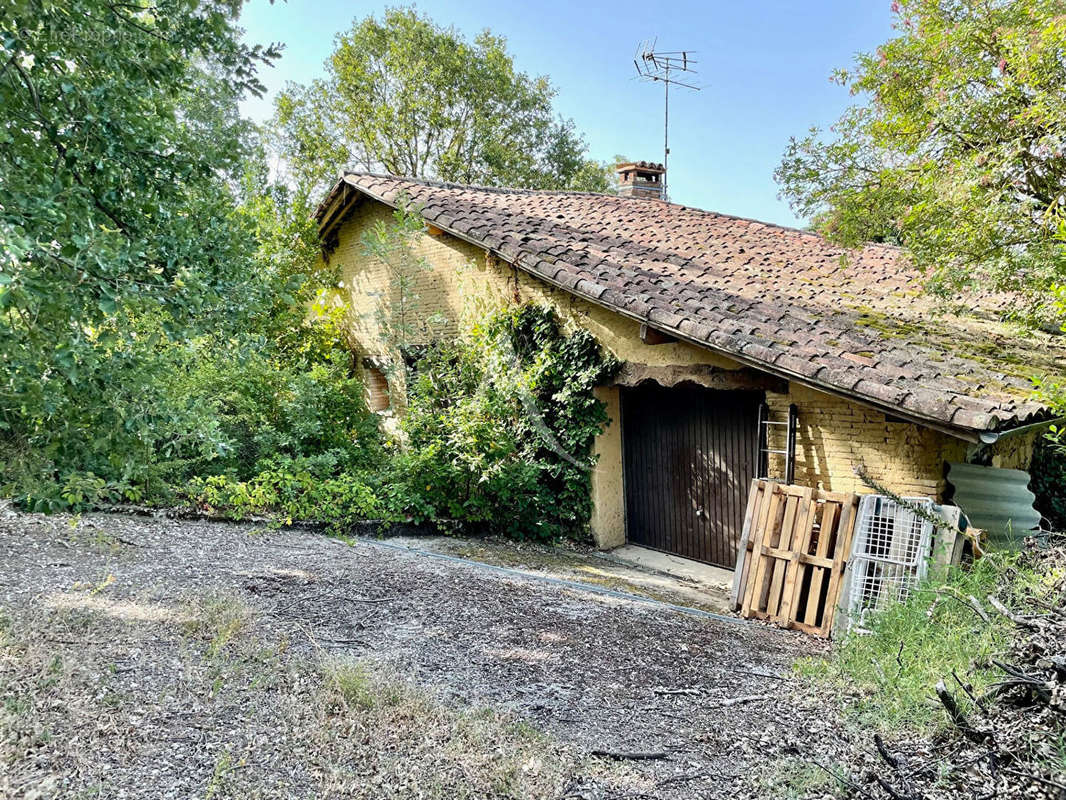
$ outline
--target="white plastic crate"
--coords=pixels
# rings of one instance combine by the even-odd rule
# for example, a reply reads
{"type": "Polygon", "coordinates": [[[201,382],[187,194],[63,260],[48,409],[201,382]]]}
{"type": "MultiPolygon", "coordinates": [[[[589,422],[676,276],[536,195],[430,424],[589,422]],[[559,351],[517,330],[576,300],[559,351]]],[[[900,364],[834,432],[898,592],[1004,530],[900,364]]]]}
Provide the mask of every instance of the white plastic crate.
{"type": "MultiPolygon", "coordinates": [[[[926,575],[934,527],[933,523],[912,509],[882,495],[866,495],[861,498],[856,522],[851,559],[849,564],[847,617],[850,628],[863,627],[869,614],[906,599],[911,591],[926,575]]],[[[908,503],[934,513],[931,498],[903,498],[908,503]]]]}

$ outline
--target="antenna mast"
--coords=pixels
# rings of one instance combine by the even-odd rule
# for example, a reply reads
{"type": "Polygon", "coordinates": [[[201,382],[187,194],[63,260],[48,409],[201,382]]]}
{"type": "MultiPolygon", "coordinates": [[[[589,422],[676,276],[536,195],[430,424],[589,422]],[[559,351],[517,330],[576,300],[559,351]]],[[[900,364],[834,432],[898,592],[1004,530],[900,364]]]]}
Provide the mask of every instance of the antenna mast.
{"type": "MultiPolygon", "coordinates": [[[[692,65],[698,63],[691,57],[695,51],[661,51],[654,49],[658,40],[653,40],[650,44],[646,41],[641,43],[634,61],[638,76],[644,80],[661,82],[664,86],[664,151],[663,166],[665,171],[668,166],[669,146],[669,90],[671,84],[696,91],[702,89],[686,77],[685,82],[671,76],[671,72],[686,74],[697,74],[692,65]]],[[[668,170],[663,175],[663,200],[669,200],[667,189],[668,170]]]]}

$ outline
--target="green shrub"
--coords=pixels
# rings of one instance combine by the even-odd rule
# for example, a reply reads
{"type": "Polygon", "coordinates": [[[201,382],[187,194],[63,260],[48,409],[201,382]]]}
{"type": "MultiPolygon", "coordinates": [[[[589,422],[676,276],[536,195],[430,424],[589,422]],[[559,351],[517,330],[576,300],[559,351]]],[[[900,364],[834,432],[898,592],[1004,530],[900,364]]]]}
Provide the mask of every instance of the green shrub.
{"type": "Polygon", "coordinates": [[[509,313],[500,313],[464,341],[435,345],[416,365],[409,379],[409,403],[402,425],[407,441],[400,453],[394,457],[382,490],[384,501],[395,515],[417,521],[446,520],[519,538],[547,539],[585,536],[591,512],[592,443],[608,419],[604,405],[593,396],[593,388],[615,369],[615,361],[587,331],[564,332],[553,310],[529,304],[509,313]]]}
{"type": "Polygon", "coordinates": [[[221,513],[235,521],[262,514],[274,517],[277,522],[286,524],[295,521],[308,521],[322,523],[335,530],[341,530],[360,520],[373,519],[379,515],[379,505],[374,491],[358,476],[347,474],[321,479],[308,470],[300,470],[298,463],[258,474],[252,480],[242,481],[222,475],[193,479],[188,489],[188,498],[203,510],[221,513]]]}
{"type": "Polygon", "coordinates": [[[168,320],[164,314],[118,314],[79,343],[74,366],[83,370],[76,377],[48,375],[20,397],[20,402],[0,408],[0,491],[26,509],[40,511],[90,507],[95,501],[140,500],[146,497],[169,498],[169,485],[179,480],[188,465],[216,457],[226,445],[211,396],[192,393],[187,380],[203,363],[204,341],[173,341],[162,334],[168,320]]]}
{"type": "Polygon", "coordinates": [[[280,458],[300,460],[294,471],[324,478],[364,470],[381,461],[381,441],[376,418],[365,406],[362,383],[349,375],[351,358],[335,318],[285,329],[277,342],[255,337],[235,342],[221,342],[210,337],[175,341],[164,335],[167,318],[159,313],[116,316],[112,330],[103,327],[86,346],[81,358],[94,364],[82,381],[45,381],[17,407],[0,408],[0,493],[14,498],[21,507],[35,511],[84,510],[116,502],[172,503],[191,478],[220,474],[243,482],[273,468],[280,458]]]}
{"type": "Polygon", "coordinates": [[[335,349],[325,362],[312,365],[305,371],[276,361],[244,356],[211,367],[198,376],[200,392],[213,397],[218,410],[219,429],[226,442],[222,455],[197,465],[198,473],[210,470],[248,480],[269,467],[271,461],[278,458],[317,459],[316,474],[363,469],[377,462],[382,452],[377,420],[366,408],[362,382],[349,375],[349,353],[335,349]]]}
{"type": "Polygon", "coordinates": [[[964,710],[971,702],[954,681],[955,674],[977,695],[1001,674],[990,662],[1007,646],[1012,624],[990,607],[985,598],[992,593],[1009,606],[1023,607],[1032,587],[1041,579],[1030,570],[1018,568],[1020,555],[996,552],[980,558],[969,569],[953,568],[942,581],[929,581],[914,591],[908,601],[884,610],[870,619],[870,633],[850,633],[828,657],[807,659],[797,663],[797,672],[836,694],[847,711],[857,716],[862,725],[887,733],[904,731],[928,733],[947,719],[934,694],[934,686],[942,679],[952,686],[964,710]],[[973,596],[990,617],[987,622],[970,603],[973,596]]]}

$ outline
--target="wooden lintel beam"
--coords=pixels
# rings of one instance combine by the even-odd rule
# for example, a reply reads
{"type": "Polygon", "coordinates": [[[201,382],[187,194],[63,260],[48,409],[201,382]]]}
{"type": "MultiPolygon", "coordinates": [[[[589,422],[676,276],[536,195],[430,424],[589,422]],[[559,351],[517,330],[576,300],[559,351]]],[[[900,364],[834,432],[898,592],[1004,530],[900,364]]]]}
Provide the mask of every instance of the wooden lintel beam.
{"type": "Polygon", "coordinates": [[[677,341],[676,337],[670,335],[649,327],[646,323],[642,323],[640,327],[640,338],[643,343],[649,345],[658,345],[662,344],[673,343],[677,341]]]}

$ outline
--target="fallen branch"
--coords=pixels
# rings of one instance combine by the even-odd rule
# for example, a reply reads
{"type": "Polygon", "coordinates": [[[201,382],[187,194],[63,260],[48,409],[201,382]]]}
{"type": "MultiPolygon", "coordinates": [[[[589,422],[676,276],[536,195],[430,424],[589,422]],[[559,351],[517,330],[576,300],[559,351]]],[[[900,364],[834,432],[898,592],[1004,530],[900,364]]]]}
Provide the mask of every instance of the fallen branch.
{"type": "Polygon", "coordinates": [[[953,587],[949,586],[942,586],[936,590],[936,598],[947,597],[955,600],[965,607],[973,611],[986,624],[991,622],[989,615],[980,602],[974,595],[963,595],[953,587]]]}
{"type": "Polygon", "coordinates": [[[667,758],[667,754],[662,751],[651,751],[647,752],[637,751],[632,752],[628,751],[598,750],[593,750],[590,755],[617,760],[662,760],[667,758]]]}
{"type": "Polygon", "coordinates": [[[980,602],[973,594],[967,596],[968,602],[986,624],[991,622],[990,618],[980,602]]]}
{"type": "Polygon", "coordinates": [[[985,700],[974,695],[971,687],[963,682],[958,675],[954,667],[952,670],[952,675],[954,679],[959,686],[967,695],[975,705],[979,707],[983,711],[987,711],[987,705],[985,700]]]}
{"type": "Polygon", "coordinates": [[[987,597],[989,603],[1002,615],[1017,625],[1025,627],[1038,628],[1038,624],[1010,610],[1000,601],[994,595],[990,594],[987,597]]]}
{"type": "Polygon", "coordinates": [[[721,708],[730,707],[744,703],[775,699],[770,695],[749,695],[723,700],[722,702],[709,706],[712,708],[721,708]]]}
{"type": "Polygon", "coordinates": [[[957,702],[952,694],[947,688],[944,680],[939,680],[935,688],[936,694],[947,711],[952,722],[967,738],[976,743],[982,743],[987,739],[986,735],[970,726],[965,716],[959,708],[957,702]]]}
{"type": "Polygon", "coordinates": [[[885,762],[894,769],[897,769],[899,765],[899,759],[888,752],[886,747],[880,734],[874,734],[874,742],[878,752],[885,762]]]}
{"type": "Polygon", "coordinates": [[[876,783],[894,800],[912,800],[911,796],[908,794],[901,793],[894,789],[886,780],[879,776],[875,776],[876,783]]]}
{"type": "Polygon", "coordinates": [[[1066,791],[1066,784],[1064,784],[1019,770],[1003,767],[1003,771],[1017,776],[1026,778],[1039,783],[1066,791]]]}

